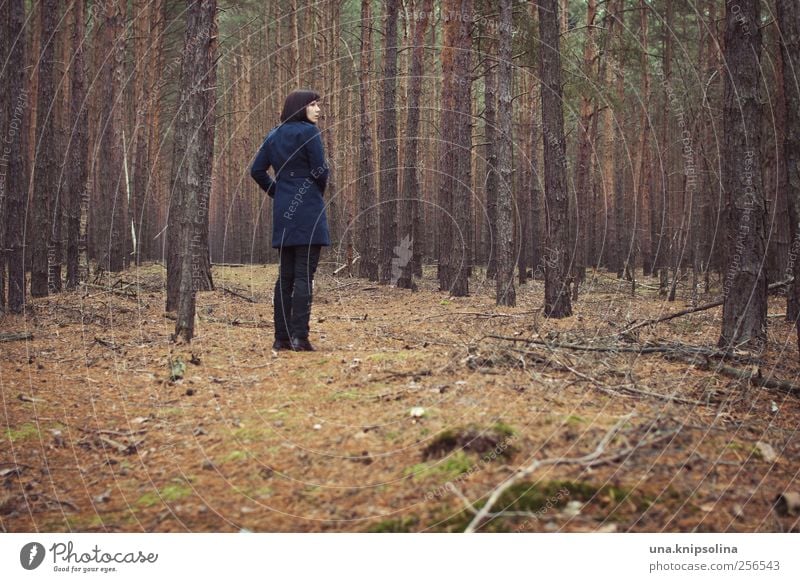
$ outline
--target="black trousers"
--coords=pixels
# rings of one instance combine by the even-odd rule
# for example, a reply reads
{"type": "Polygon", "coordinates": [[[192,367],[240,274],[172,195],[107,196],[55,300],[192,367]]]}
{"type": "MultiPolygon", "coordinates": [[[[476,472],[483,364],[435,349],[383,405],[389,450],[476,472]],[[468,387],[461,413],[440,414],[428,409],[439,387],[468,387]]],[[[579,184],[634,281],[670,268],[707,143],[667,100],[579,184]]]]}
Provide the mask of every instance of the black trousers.
{"type": "Polygon", "coordinates": [[[321,249],[319,244],[309,246],[287,246],[279,248],[279,276],[275,286],[274,299],[274,315],[275,335],[276,339],[303,338],[308,338],[309,332],[309,323],[312,299],[312,281],[318,265],[321,249]]]}

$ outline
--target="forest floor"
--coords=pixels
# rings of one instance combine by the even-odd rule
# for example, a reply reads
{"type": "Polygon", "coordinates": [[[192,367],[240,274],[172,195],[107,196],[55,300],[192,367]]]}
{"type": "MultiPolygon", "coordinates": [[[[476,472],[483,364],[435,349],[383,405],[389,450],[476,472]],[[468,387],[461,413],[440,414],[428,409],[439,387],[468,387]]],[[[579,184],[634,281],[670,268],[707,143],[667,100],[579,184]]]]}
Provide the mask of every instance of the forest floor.
{"type": "MultiPolygon", "coordinates": [[[[783,492],[800,492],[800,397],[729,376],[722,365],[797,384],[800,371],[793,327],[783,319],[784,298],[770,297],[768,347],[761,356],[743,353],[721,359],[715,350],[722,315],[719,307],[625,333],[627,325],[688,307],[689,291],[681,286],[677,302],[666,302],[650,278],[631,297],[629,284],[606,273],[595,273],[582,289],[571,318],[549,321],[542,316],[543,282],[536,281],[517,288],[518,307],[495,307],[493,282],[473,277],[468,298],[453,298],[436,290],[435,269],[427,269],[416,293],[331,274],[323,265],[316,279],[311,338],[318,352],[272,352],[272,292],[277,266],[214,267],[216,291],[199,294],[197,336],[190,346],[175,346],[170,339],[175,322],[164,315],[164,267],[152,263],[120,273],[102,286],[31,300],[27,316],[4,316],[0,333],[30,332],[33,339],[0,343],[0,529],[10,532],[115,531],[463,531],[499,484],[511,485],[492,505],[480,531],[798,531],[797,512],[778,512],[773,503],[783,492]],[[593,351],[564,347],[577,344],[611,351],[593,351]]],[[[717,298],[700,294],[700,304],[717,298]]]]}

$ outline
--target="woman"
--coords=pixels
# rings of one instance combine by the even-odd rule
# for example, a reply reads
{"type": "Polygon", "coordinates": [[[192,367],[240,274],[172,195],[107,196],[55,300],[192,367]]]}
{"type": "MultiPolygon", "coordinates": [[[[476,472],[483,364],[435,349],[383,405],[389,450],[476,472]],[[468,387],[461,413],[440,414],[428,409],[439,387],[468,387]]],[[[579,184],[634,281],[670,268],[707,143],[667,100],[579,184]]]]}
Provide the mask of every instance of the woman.
{"type": "Polygon", "coordinates": [[[281,123],[270,131],[257,154],[251,169],[251,176],[273,200],[273,224],[272,247],[279,249],[279,277],[276,283],[274,299],[275,350],[314,351],[313,347],[308,339],[313,277],[317,267],[322,246],[330,246],[329,233],[323,196],[329,173],[320,132],[316,125],[320,115],[319,95],[313,91],[299,90],[291,93],[286,98],[281,115],[281,123]],[[271,166],[275,172],[274,179],[266,172],[271,166]]]}

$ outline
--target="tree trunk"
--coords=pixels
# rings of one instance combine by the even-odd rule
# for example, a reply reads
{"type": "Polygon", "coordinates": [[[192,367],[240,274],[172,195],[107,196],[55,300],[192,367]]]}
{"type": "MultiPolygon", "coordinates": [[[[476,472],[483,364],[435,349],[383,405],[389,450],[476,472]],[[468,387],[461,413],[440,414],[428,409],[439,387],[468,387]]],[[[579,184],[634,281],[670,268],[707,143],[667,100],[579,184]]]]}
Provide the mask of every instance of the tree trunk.
{"type": "Polygon", "coordinates": [[[114,272],[122,271],[127,265],[129,258],[130,224],[128,218],[127,192],[124,171],[123,123],[124,115],[122,92],[125,85],[124,71],[125,53],[125,31],[124,24],[127,4],[126,0],[115,0],[106,5],[105,21],[102,26],[102,56],[105,60],[100,75],[100,91],[104,93],[101,102],[99,149],[101,159],[94,162],[100,164],[96,197],[100,212],[96,226],[98,241],[97,255],[99,268],[114,272]]]}
{"type": "Polygon", "coordinates": [[[36,297],[47,296],[49,291],[56,292],[54,282],[49,279],[49,267],[53,259],[52,236],[53,223],[52,216],[55,206],[59,177],[57,164],[57,142],[54,107],[55,91],[54,67],[56,56],[56,46],[55,39],[58,17],[58,2],[54,0],[43,0],[41,11],[40,45],[41,51],[38,67],[37,124],[34,166],[33,231],[33,244],[31,266],[31,296],[36,297]]]}
{"type": "Polygon", "coordinates": [[[209,201],[214,145],[216,86],[216,63],[217,41],[216,0],[188,0],[186,32],[181,70],[173,159],[171,190],[173,196],[178,199],[177,215],[171,213],[169,231],[178,230],[179,257],[177,278],[168,271],[168,279],[178,278],[179,287],[175,303],[178,311],[175,332],[175,339],[188,342],[193,338],[197,291],[207,289],[210,282],[210,271],[207,259],[209,252],[207,233],[209,201]]]}
{"type": "Polygon", "coordinates": [[[385,0],[384,15],[385,28],[383,54],[384,61],[382,91],[382,110],[380,128],[380,239],[381,247],[380,282],[395,284],[400,274],[397,266],[400,262],[407,263],[411,258],[410,241],[400,241],[400,245],[396,248],[397,238],[397,195],[398,191],[397,176],[398,155],[397,138],[396,90],[397,84],[397,36],[398,0],[385,0]]]}
{"type": "Polygon", "coordinates": [[[359,275],[372,281],[377,281],[379,276],[378,251],[379,239],[374,172],[371,105],[369,101],[370,87],[370,68],[372,45],[372,35],[371,30],[372,22],[370,0],[362,0],[361,5],[360,94],[361,121],[360,128],[361,137],[360,144],[359,187],[359,228],[357,249],[361,257],[359,264],[359,275]]]}
{"type": "MultiPolygon", "coordinates": [[[[471,60],[472,50],[472,24],[469,18],[463,18],[458,22],[457,47],[455,58],[456,92],[455,108],[456,122],[456,140],[453,144],[457,152],[456,179],[457,186],[453,193],[459,192],[452,201],[454,225],[458,225],[458,238],[452,240],[459,261],[452,273],[453,277],[451,291],[452,296],[463,297],[469,295],[469,283],[468,278],[471,272],[474,255],[470,221],[472,200],[468,187],[471,183],[472,127],[471,106],[472,68],[471,60]]],[[[473,13],[473,0],[463,0],[456,5],[461,14],[468,15],[473,13]]]]}
{"type": "Polygon", "coordinates": [[[0,134],[3,140],[0,144],[0,313],[6,311],[6,236],[7,222],[6,218],[7,206],[7,195],[8,166],[10,158],[10,150],[5,143],[10,119],[10,80],[11,70],[7,65],[10,46],[10,2],[5,1],[0,4],[0,30],[4,31],[0,40],[0,61],[6,65],[0,68],[0,101],[4,106],[0,114],[0,134]]]}
{"type": "MultiPolygon", "coordinates": [[[[6,242],[8,269],[8,310],[13,313],[20,313],[24,310],[26,293],[24,255],[24,227],[29,179],[28,152],[28,129],[25,125],[25,112],[30,108],[31,97],[26,88],[26,72],[24,66],[17,66],[9,70],[9,117],[7,137],[10,160],[7,184],[8,192],[6,203],[6,242]]],[[[10,36],[9,63],[26,63],[24,32],[26,19],[24,0],[9,0],[9,30],[17,32],[16,36],[10,36]]]]}
{"type": "Polygon", "coordinates": [[[650,9],[644,0],[640,0],[640,29],[642,84],[642,110],[640,118],[640,138],[636,154],[637,158],[634,183],[637,204],[638,224],[637,234],[639,251],[642,257],[642,267],[643,275],[650,276],[653,271],[652,256],[651,207],[649,150],[650,146],[650,89],[648,23],[648,16],[650,9]]]}
{"type": "MultiPolygon", "coordinates": [[[[587,90],[581,98],[578,154],[576,166],[576,190],[575,194],[576,204],[575,218],[576,222],[575,235],[575,265],[573,273],[575,280],[573,297],[576,298],[578,286],[585,278],[585,274],[587,259],[589,223],[593,220],[590,210],[591,199],[590,192],[591,185],[592,147],[592,137],[590,131],[593,113],[593,104],[591,96],[587,90]]],[[[595,55],[594,44],[594,31],[596,12],[596,0],[589,0],[587,4],[587,25],[583,56],[584,74],[590,77],[594,64],[595,55]]]]}
{"type": "MultiPolygon", "coordinates": [[[[498,178],[497,171],[498,167],[497,112],[497,95],[498,91],[497,76],[497,62],[487,56],[483,58],[485,63],[484,84],[485,156],[486,164],[484,186],[486,202],[488,235],[485,244],[488,251],[488,260],[486,276],[489,279],[495,278],[497,271],[498,235],[497,228],[498,178]]],[[[486,52],[490,53],[495,52],[491,46],[486,52]]],[[[497,41],[493,38],[489,41],[494,45],[497,41]]]]}
{"type": "MultiPolygon", "coordinates": [[[[529,119],[529,128],[530,140],[529,153],[531,177],[530,202],[530,219],[532,232],[531,251],[531,260],[533,267],[533,279],[543,279],[544,273],[544,255],[543,250],[545,237],[543,233],[544,215],[544,199],[542,189],[542,171],[539,163],[542,140],[539,123],[535,114],[530,114],[529,119]]],[[[541,84],[534,81],[531,88],[531,94],[532,112],[540,110],[541,97],[541,84]]],[[[537,9],[533,8],[533,16],[538,19],[537,9]]]]}
{"type": "Polygon", "coordinates": [[[600,79],[607,92],[606,105],[602,112],[602,161],[599,166],[602,176],[602,200],[600,208],[600,216],[603,226],[603,243],[600,251],[599,262],[609,270],[618,273],[619,263],[616,222],[614,208],[615,159],[622,153],[617,151],[614,123],[615,119],[612,92],[615,86],[614,79],[620,69],[616,62],[613,51],[618,26],[617,19],[619,15],[618,0],[609,0],[603,22],[606,29],[603,45],[603,59],[600,72],[600,79]]]}
{"type": "Polygon", "coordinates": [[[729,256],[725,279],[722,329],[719,341],[720,348],[751,344],[757,349],[762,348],[766,337],[767,294],[763,263],[765,250],[764,231],[764,197],[759,159],[760,143],[761,106],[759,102],[761,33],[759,27],[759,0],[742,0],[735,6],[726,5],[725,60],[727,67],[725,81],[723,161],[723,182],[727,207],[729,256]]]}
{"type": "MultiPolygon", "coordinates": [[[[626,140],[620,115],[612,113],[614,118],[613,141],[613,150],[609,156],[613,161],[613,200],[614,222],[613,230],[614,234],[614,250],[610,267],[616,272],[618,278],[622,278],[627,272],[629,257],[626,241],[626,234],[629,228],[625,215],[625,189],[624,185],[626,156],[625,151],[626,140]]],[[[620,111],[625,111],[625,101],[624,80],[626,63],[625,54],[623,51],[615,68],[615,103],[620,111]]],[[[625,14],[622,10],[618,16],[620,29],[625,30],[625,14]]]]}
{"type": "Polygon", "coordinates": [[[150,11],[157,7],[148,0],[134,0],[133,5],[134,55],[134,125],[131,134],[132,154],[131,174],[132,194],[130,200],[130,215],[134,233],[133,249],[135,264],[141,264],[144,241],[153,235],[144,226],[150,223],[150,215],[145,212],[145,204],[149,173],[147,164],[149,139],[148,134],[150,129],[149,118],[150,101],[149,96],[150,88],[148,84],[149,71],[153,68],[152,57],[149,46],[152,41],[149,33],[150,11]]]}
{"type": "MultiPolygon", "coordinates": [[[[514,279],[514,242],[513,229],[514,219],[512,199],[512,138],[513,112],[511,98],[512,70],[512,35],[500,33],[498,41],[498,91],[497,96],[498,106],[497,115],[499,135],[497,153],[499,186],[497,197],[497,262],[496,285],[496,305],[516,306],[516,295],[514,279]]],[[[512,30],[512,11],[511,0],[500,0],[500,18],[499,23],[501,30],[512,30]]]]}
{"type": "MultiPolygon", "coordinates": [[[[786,105],[786,116],[784,152],[788,178],[787,198],[789,206],[791,245],[788,270],[794,277],[791,293],[795,307],[800,305],[800,262],[797,257],[800,252],[800,89],[797,76],[800,71],[800,8],[795,0],[776,0],[777,21],[781,32],[781,47],[785,71],[783,75],[783,86],[786,105]]],[[[800,348],[800,320],[795,315],[794,321],[797,331],[798,350],[800,348]]]]}
{"type": "Polygon", "coordinates": [[[568,220],[569,213],[566,174],[566,157],[562,97],[557,0],[541,0],[538,5],[540,30],[540,65],[542,110],[542,123],[544,138],[544,156],[545,196],[547,211],[545,262],[545,313],[547,317],[560,318],[570,316],[572,312],[569,289],[568,220]]]}
{"type": "Polygon", "coordinates": [[[520,95],[521,106],[517,110],[516,127],[522,128],[514,152],[514,156],[516,171],[516,190],[514,199],[516,204],[519,227],[519,236],[514,245],[517,256],[518,281],[520,286],[524,285],[529,278],[530,256],[530,250],[532,234],[531,215],[531,168],[527,153],[530,149],[528,144],[531,134],[525,130],[527,118],[536,117],[530,113],[534,110],[530,101],[531,92],[529,86],[530,82],[536,82],[525,75],[518,79],[520,87],[514,92],[520,95]]]}
{"type": "Polygon", "coordinates": [[[470,66],[471,22],[469,18],[462,18],[462,14],[472,14],[472,0],[443,2],[444,25],[444,43],[441,54],[442,68],[442,109],[440,126],[441,130],[439,184],[438,188],[440,209],[437,230],[439,241],[439,290],[447,290],[454,296],[468,296],[468,276],[472,254],[469,245],[470,235],[465,229],[470,228],[469,221],[470,212],[469,193],[463,185],[470,185],[471,165],[471,126],[470,122],[471,74],[470,66]]]}
{"type": "Polygon", "coordinates": [[[409,240],[409,249],[411,253],[411,262],[399,262],[400,273],[397,283],[398,288],[416,289],[416,285],[413,281],[414,259],[419,253],[419,235],[424,227],[420,223],[420,211],[421,189],[417,165],[419,160],[419,135],[421,95],[424,66],[424,39],[429,17],[432,11],[432,0],[424,0],[420,18],[415,19],[413,52],[411,58],[411,66],[408,95],[409,99],[405,132],[406,140],[403,165],[404,171],[398,239],[402,241],[409,240]]]}
{"type": "Polygon", "coordinates": [[[88,205],[87,183],[88,179],[88,111],[84,54],[85,30],[85,0],[75,0],[72,6],[74,13],[74,27],[72,31],[72,60],[70,70],[70,123],[68,156],[67,231],[67,287],[72,290],[88,279],[88,259],[86,255],[86,228],[88,205]]]}
{"type": "Polygon", "coordinates": [[[653,268],[659,271],[659,281],[660,293],[666,294],[666,269],[672,246],[670,235],[670,202],[672,194],[670,177],[671,165],[671,141],[669,120],[670,100],[673,27],[673,5],[672,0],[666,0],[666,12],[663,30],[663,61],[659,77],[664,90],[661,114],[661,122],[660,141],[658,150],[660,154],[657,161],[659,173],[658,182],[660,187],[658,194],[653,201],[651,216],[652,239],[655,246],[653,253],[653,268]]]}

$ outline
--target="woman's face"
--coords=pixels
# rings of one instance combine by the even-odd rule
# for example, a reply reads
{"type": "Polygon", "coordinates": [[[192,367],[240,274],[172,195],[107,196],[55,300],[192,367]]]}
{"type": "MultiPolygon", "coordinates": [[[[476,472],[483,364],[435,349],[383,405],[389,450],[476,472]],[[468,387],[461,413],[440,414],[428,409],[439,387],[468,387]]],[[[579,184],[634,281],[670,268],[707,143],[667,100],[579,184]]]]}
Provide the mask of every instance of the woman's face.
{"type": "Polygon", "coordinates": [[[308,120],[312,123],[316,124],[320,116],[321,109],[319,103],[316,101],[312,101],[306,108],[306,116],[308,120]]]}

